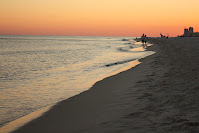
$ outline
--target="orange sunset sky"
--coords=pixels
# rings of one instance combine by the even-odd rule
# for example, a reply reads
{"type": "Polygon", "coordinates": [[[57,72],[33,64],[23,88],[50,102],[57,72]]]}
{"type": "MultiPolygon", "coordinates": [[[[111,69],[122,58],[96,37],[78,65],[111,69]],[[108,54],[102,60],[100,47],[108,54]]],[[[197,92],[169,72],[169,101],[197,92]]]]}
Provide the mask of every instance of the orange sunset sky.
{"type": "Polygon", "coordinates": [[[166,35],[175,36],[183,34],[183,29],[190,26],[194,27],[194,31],[199,31],[199,0],[0,0],[0,34],[27,35],[61,35],[84,36],[140,36],[144,33],[150,36],[159,36],[160,32],[166,35]]]}

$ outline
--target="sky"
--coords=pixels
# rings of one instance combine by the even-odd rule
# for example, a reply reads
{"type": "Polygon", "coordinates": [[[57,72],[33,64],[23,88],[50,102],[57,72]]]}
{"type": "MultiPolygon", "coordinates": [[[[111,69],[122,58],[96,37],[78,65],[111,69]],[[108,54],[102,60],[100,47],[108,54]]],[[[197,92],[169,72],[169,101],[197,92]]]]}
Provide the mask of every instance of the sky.
{"type": "Polygon", "coordinates": [[[13,35],[55,35],[78,36],[132,36],[136,37],[141,36],[144,32],[148,36],[158,36],[161,34],[172,36],[182,35],[184,28],[194,27],[194,31],[199,31],[199,7],[198,9],[199,0],[0,0],[0,34],[13,35]]]}

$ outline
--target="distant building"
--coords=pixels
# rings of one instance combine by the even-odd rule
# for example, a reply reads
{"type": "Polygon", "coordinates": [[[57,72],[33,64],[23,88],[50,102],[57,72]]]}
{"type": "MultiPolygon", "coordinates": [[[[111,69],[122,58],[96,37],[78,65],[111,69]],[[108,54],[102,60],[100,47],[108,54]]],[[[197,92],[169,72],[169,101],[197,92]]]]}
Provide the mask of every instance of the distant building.
{"type": "Polygon", "coordinates": [[[184,29],[184,37],[188,37],[189,31],[188,29],[184,29]]]}
{"type": "Polygon", "coordinates": [[[193,27],[189,27],[189,33],[193,33],[193,27]]]}
{"type": "Polygon", "coordinates": [[[193,27],[189,27],[189,29],[184,28],[186,29],[184,29],[184,33],[183,37],[199,37],[199,32],[194,32],[194,31],[193,27]]]}

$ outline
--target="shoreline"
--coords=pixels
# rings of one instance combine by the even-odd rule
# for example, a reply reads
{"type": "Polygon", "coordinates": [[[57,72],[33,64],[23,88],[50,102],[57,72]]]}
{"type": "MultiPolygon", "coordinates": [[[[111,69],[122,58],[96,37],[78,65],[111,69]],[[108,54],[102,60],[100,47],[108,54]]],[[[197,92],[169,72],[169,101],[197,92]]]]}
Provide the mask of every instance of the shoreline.
{"type": "MultiPolygon", "coordinates": [[[[40,117],[45,113],[47,112],[57,104],[63,101],[65,101],[71,98],[80,95],[78,94],[75,95],[59,102],[45,107],[39,109],[35,111],[21,117],[8,123],[7,123],[1,127],[0,128],[0,133],[5,133],[12,132],[34,120],[40,117]]],[[[110,75],[98,80],[98,81],[95,82],[95,83],[105,79],[105,78],[109,78],[108,77],[116,75],[122,72],[132,68],[135,67],[141,63],[141,62],[137,61],[139,60],[135,60],[131,62],[128,64],[132,64],[130,65],[125,67],[120,70],[117,71],[111,74],[110,75]]],[[[80,94],[90,90],[90,89],[87,90],[80,93],[80,94]]]]}
{"type": "Polygon", "coordinates": [[[198,54],[199,50],[199,38],[171,38],[167,39],[157,38],[149,38],[149,42],[155,44],[147,49],[157,53],[139,60],[143,62],[135,67],[104,79],[95,83],[91,89],[69,99],[61,102],[57,104],[51,109],[43,115],[15,131],[13,133],[20,133],[25,132],[32,133],[49,132],[47,133],[60,132],[100,133],[121,132],[126,133],[130,132],[141,133],[145,132],[150,133],[158,132],[165,133],[171,132],[176,133],[182,132],[186,133],[191,132],[199,132],[199,96],[198,98],[199,88],[198,78],[199,72],[198,68],[199,64],[199,58],[198,54]]]}
{"type": "MultiPolygon", "coordinates": [[[[109,95],[112,95],[112,90],[101,89],[99,89],[105,85],[106,84],[108,88],[110,84],[109,82],[114,82],[116,82],[111,79],[115,80],[115,76],[116,77],[118,81],[117,75],[120,75],[124,73],[128,73],[128,71],[136,68],[137,70],[137,67],[131,67],[131,69],[124,71],[112,76],[104,78],[104,79],[97,82],[89,90],[79,94],[66,100],[60,102],[54,106],[49,111],[45,113],[40,117],[34,120],[27,124],[18,130],[14,131],[17,132],[22,132],[19,130],[24,128],[23,127],[29,127],[28,125],[32,123],[38,123],[37,120],[41,121],[40,120],[48,118],[51,116],[58,122],[58,118],[57,118],[53,117],[57,115],[51,115],[51,113],[55,113],[60,110],[59,109],[59,108],[64,110],[61,111],[65,112],[68,108],[69,110],[70,111],[65,114],[65,113],[60,116],[58,116],[61,121],[65,121],[62,119],[63,115],[71,120],[67,122],[68,124],[68,128],[69,126],[68,132],[72,132],[77,129],[78,130],[76,126],[76,122],[78,121],[82,124],[77,124],[82,128],[85,126],[89,125],[95,121],[93,120],[87,120],[87,117],[92,119],[92,117],[99,116],[100,116],[99,120],[99,121],[103,121],[103,116],[102,119],[100,115],[102,112],[101,113],[101,109],[105,108],[111,104],[113,103],[114,96],[112,96],[113,99],[110,98],[109,95]],[[78,109],[82,111],[83,109],[83,114],[79,114],[79,113],[78,109]],[[88,107],[89,105],[89,110],[85,109],[83,106],[88,107]],[[93,112],[92,113],[91,115],[88,111],[89,111],[93,112]],[[85,119],[87,122],[86,124],[84,121],[85,119]],[[105,95],[102,93],[106,93],[105,95]],[[72,117],[75,116],[75,118],[72,117]],[[108,80],[110,79],[111,81],[108,80]],[[99,99],[102,98],[104,99],[99,99]]],[[[67,131],[59,131],[59,129],[56,129],[56,131],[51,130],[45,131],[45,129],[42,131],[43,126],[38,128],[42,129],[39,131],[30,130],[27,132],[67,132],[67,131]]],[[[109,109],[102,113],[110,112],[109,117],[114,118],[115,114],[109,109]]],[[[53,126],[53,123],[48,123],[52,126],[53,126]]],[[[117,93],[113,95],[118,95],[118,92],[115,92],[117,93]]],[[[117,85],[116,86],[112,83],[115,88],[117,85]]],[[[60,127],[59,123],[57,126],[60,127]]],[[[144,59],[149,57],[149,56],[144,58],[144,59]]],[[[118,91],[121,91],[120,88],[118,91]]],[[[138,66],[142,64],[142,63],[138,65],[138,66]]],[[[42,122],[40,123],[44,123],[46,122],[42,122]]],[[[66,122],[62,122],[65,123],[67,123],[66,122]]]]}
{"type": "Polygon", "coordinates": [[[6,124],[1,127],[0,128],[0,133],[7,133],[12,132],[17,129],[21,127],[35,119],[36,119],[41,116],[46,112],[52,108],[54,106],[52,105],[42,108],[39,109],[31,113],[17,119],[6,124]]]}
{"type": "MultiPolygon", "coordinates": [[[[8,123],[7,123],[1,127],[0,128],[0,132],[12,132],[21,127],[22,127],[32,121],[40,117],[47,112],[52,108],[61,102],[63,102],[61,101],[59,102],[37,110],[19,118],[8,123]]],[[[135,67],[141,63],[137,60],[139,59],[132,61],[128,63],[129,65],[123,68],[122,69],[112,73],[109,75],[103,78],[102,78],[95,82],[96,83],[101,81],[107,78],[118,74],[124,71],[128,71],[127,70],[135,67]]],[[[65,101],[73,97],[75,97],[81,94],[82,93],[83,93],[90,90],[91,89],[89,89],[85,91],[80,93],[80,94],[75,95],[64,100],[63,101],[65,101]]],[[[93,83],[92,87],[94,85],[93,83]]],[[[148,56],[144,57],[145,58],[148,56]]]]}
{"type": "MultiPolygon", "coordinates": [[[[109,38],[102,37],[98,38],[92,37],[87,38],[75,37],[58,37],[54,38],[36,37],[32,36],[28,37],[13,37],[9,36],[1,40],[0,43],[6,49],[2,50],[1,56],[3,60],[2,61],[1,86],[1,91],[2,95],[1,100],[1,110],[0,127],[10,122],[46,106],[52,105],[60,101],[78,94],[88,89],[96,82],[118,71],[122,70],[125,66],[129,66],[128,59],[132,57],[132,53],[125,51],[131,49],[130,45],[134,45],[132,40],[131,44],[125,44],[121,37],[113,38],[109,38]],[[56,43],[60,41],[64,41],[63,47],[56,43]],[[13,42],[18,41],[21,45],[19,47],[13,42]],[[30,41],[30,45],[25,46],[28,39],[30,41]],[[109,63],[114,65],[110,67],[107,67],[109,63]],[[12,49],[7,45],[13,44],[12,49]],[[84,45],[79,45],[80,44],[84,44],[84,42],[89,42],[84,45]],[[74,47],[70,50],[67,52],[70,47],[74,47]],[[84,55],[78,54],[80,51],[84,55]],[[69,45],[73,43],[78,45],[72,45],[69,45]],[[46,39],[51,40],[49,43],[46,39]],[[39,45],[44,43],[46,45],[39,45]],[[53,55],[55,51],[56,56],[53,55]],[[8,67],[5,66],[9,63],[8,67]],[[19,54],[20,58],[17,58],[19,54]],[[81,41],[74,41],[79,40],[81,41]],[[55,44],[57,45],[50,45],[55,44]]],[[[138,55],[140,54],[134,53],[138,55]]]]}

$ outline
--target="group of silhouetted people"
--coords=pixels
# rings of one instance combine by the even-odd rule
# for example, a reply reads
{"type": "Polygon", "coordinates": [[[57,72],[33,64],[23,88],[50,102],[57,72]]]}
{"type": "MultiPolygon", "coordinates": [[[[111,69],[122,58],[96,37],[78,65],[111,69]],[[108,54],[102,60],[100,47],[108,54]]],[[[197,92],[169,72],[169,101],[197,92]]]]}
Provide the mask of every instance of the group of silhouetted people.
{"type": "Polygon", "coordinates": [[[161,33],[160,34],[161,38],[169,38],[169,36],[166,36],[161,33]]]}
{"type": "Polygon", "coordinates": [[[147,41],[147,37],[144,33],[141,37],[141,40],[143,44],[143,47],[147,47],[147,43],[146,45],[147,41]]]}

